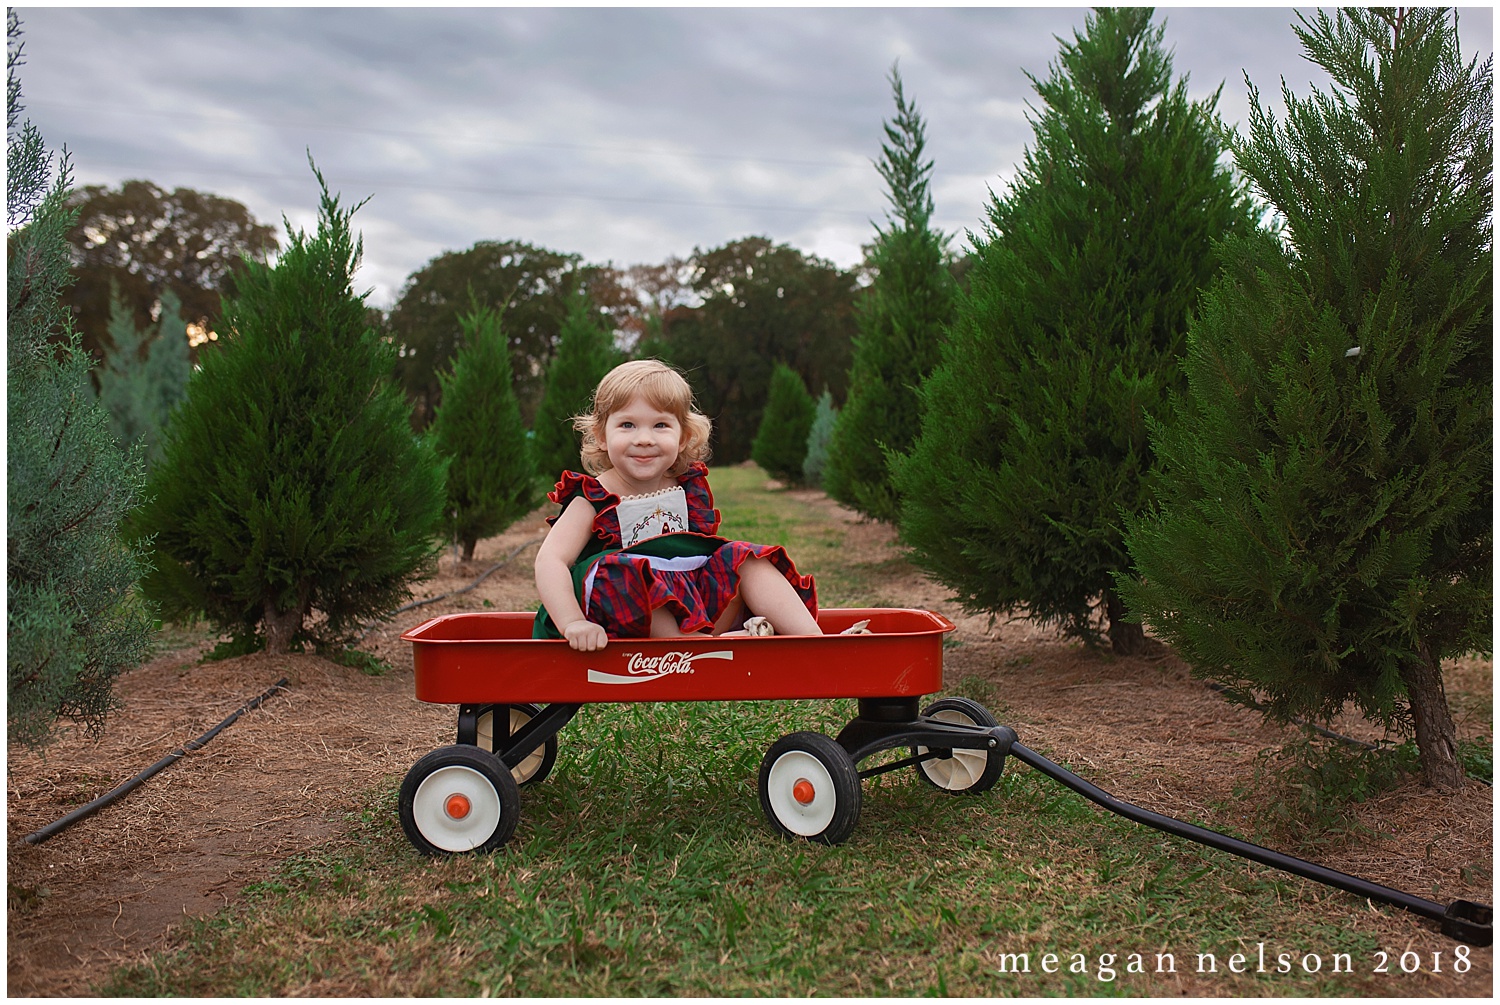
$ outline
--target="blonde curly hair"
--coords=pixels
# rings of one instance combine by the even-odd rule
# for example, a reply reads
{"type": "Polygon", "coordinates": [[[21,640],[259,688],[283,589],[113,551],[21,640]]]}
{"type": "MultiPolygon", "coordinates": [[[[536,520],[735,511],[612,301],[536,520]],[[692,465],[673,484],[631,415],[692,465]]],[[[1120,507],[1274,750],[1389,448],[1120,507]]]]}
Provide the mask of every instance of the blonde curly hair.
{"type": "Polygon", "coordinates": [[[693,408],[693,391],[684,377],[674,368],[656,359],[634,360],[617,366],[603,378],[594,393],[590,410],[573,418],[573,426],[582,436],[581,461],[588,474],[597,475],[612,468],[605,445],[605,426],[609,415],[625,406],[637,396],[644,398],[652,407],[676,416],[683,431],[677,459],[668,471],[674,476],[682,475],[693,463],[708,460],[711,421],[693,408]]]}

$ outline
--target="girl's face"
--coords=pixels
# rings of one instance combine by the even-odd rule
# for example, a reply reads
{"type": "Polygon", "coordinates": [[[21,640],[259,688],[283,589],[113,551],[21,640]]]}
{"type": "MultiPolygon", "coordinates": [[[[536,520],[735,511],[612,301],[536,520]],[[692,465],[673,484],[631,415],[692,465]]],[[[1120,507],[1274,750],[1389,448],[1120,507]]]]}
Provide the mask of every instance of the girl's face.
{"type": "Polygon", "coordinates": [[[645,494],[657,491],[673,484],[667,473],[676,461],[681,447],[682,431],[681,423],[673,413],[661,411],[639,394],[606,418],[604,444],[613,469],[626,482],[631,494],[645,494]]]}

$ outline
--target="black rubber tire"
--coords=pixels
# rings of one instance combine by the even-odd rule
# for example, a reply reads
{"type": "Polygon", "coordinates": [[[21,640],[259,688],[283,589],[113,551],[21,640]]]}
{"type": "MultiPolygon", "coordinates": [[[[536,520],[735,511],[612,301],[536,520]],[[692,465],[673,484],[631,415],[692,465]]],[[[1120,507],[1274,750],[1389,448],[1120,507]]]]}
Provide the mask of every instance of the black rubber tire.
{"type": "MultiPolygon", "coordinates": [[[[511,735],[542,712],[535,704],[512,704],[507,705],[489,705],[480,710],[476,718],[478,730],[477,743],[480,748],[493,753],[493,714],[502,709],[509,709],[511,714],[511,735]],[[489,723],[484,722],[487,715],[491,718],[489,723]]],[[[512,769],[512,774],[518,785],[523,787],[539,783],[547,777],[555,764],[558,748],[556,735],[546,739],[541,747],[512,769]]]]}
{"type": "MultiPolygon", "coordinates": [[[[1004,755],[994,750],[978,749],[959,749],[953,751],[950,757],[927,760],[916,765],[916,771],[923,780],[948,794],[976,794],[986,792],[999,781],[1004,765],[1004,755]]],[[[959,724],[989,727],[998,725],[997,720],[982,705],[965,698],[951,697],[937,700],[922,713],[923,717],[959,724]]],[[[913,757],[926,753],[927,747],[913,747],[913,757]]]]}
{"type": "Polygon", "coordinates": [[[829,845],[840,844],[850,836],[859,819],[862,798],[861,783],[855,763],[845,749],[827,736],[814,732],[797,732],[780,738],[768,749],[759,771],[758,787],[761,806],[773,829],[784,837],[814,841],[829,845]],[[812,798],[805,804],[793,791],[800,781],[805,781],[811,786],[812,798]]]}
{"type": "Polygon", "coordinates": [[[401,785],[398,809],[403,831],[420,853],[437,856],[472,852],[492,852],[504,846],[514,834],[520,815],[519,789],[511,773],[497,757],[472,745],[452,745],[429,752],[409,770],[401,785]],[[457,817],[447,810],[452,798],[461,796],[463,812],[457,817]]]}

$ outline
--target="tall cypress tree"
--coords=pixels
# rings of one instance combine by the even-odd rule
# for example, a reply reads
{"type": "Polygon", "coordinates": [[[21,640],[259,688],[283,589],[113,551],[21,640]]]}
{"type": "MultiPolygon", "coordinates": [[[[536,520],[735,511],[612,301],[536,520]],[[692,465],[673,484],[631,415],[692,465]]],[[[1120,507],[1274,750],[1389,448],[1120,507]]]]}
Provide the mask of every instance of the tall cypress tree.
{"type": "Polygon", "coordinates": [[[360,621],[388,612],[409,596],[409,582],[429,572],[440,548],[445,468],[430,446],[410,432],[410,406],[392,379],[395,349],[369,329],[363,295],[353,294],[352,276],[363,250],[349,228],[354,209],[344,209],[314,168],[322,193],[317,231],[312,237],[287,225],[289,245],[272,267],[248,261],[235,296],[226,299],[218,352],[207,353],[167,431],[164,460],[151,471],[149,499],[132,522],[134,532],[153,541],[156,570],[143,584],[172,617],[203,614],[245,648],[261,643],[270,652],[286,652],[300,637],[331,646],[341,644],[360,621]]]}
{"type": "Polygon", "coordinates": [[[150,610],[134,596],[134,584],[146,567],[140,550],[122,543],[118,527],[139,496],[143,477],[138,451],[122,452],[110,431],[108,416],[88,390],[90,361],[58,296],[71,279],[67,233],[73,218],[66,205],[71,171],[65,154],[53,174],[53,157],[31,121],[19,122],[21,90],[16,68],[23,63],[18,16],[13,8],[7,13],[8,121],[7,410],[8,418],[7,509],[7,721],[9,738],[35,746],[48,740],[60,715],[98,730],[112,705],[112,680],[144,657],[151,639],[150,610]],[[61,332],[61,346],[48,339],[61,332]]]}
{"type": "Polygon", "coordinates": [[[768,473],[790,485],[801,481],[815,409],[815,405],[800,374],[786,364],[777,362],[771,376],[767,400],[751,451],[752,460],[768,473]]]}
{"type": "Polygon", "coordinates": [[[555,479],[563,470],[579,470],[581,441],[572,424],[573,417],[587,411],[597,384],[619,360],[610,331],[606,329],[587,292],[581,286],[570,298],[555,357],[548,369],[545,388],[533,428],[537,471],[545,480],[555,479]]]}
{"type": "Polygon", "coordinates": [[[500,313],[491,307],[478,306],[459,318],[463,339],[450,374],[440,374],[441,398],[430,432],[437,453],[448,459],[446,523],[450,536],[461,544],[463,561],[472,560],[477,540],[502,531],[541,502],[536,487],[536,470],[513,386],[512,363],[500,313]]]}
{"type": "Polygon", "coordinates": [[[957,288],[945,263],[945,238],[929,226],[934,208],[929,189],[933,161],[924,159],[925,126],[914,104],[907,103],[899,71],[894,66],[889,77],[897,110],[895,119],[884,126],[887,139],[877,169],[885,182],[892,207],[886,228],[878,228],[870,261],[876,278],[859,305],[848,396],[834,426],[822,482],[831,496],[874,519],[895,523],[899,515],[899,500],[888,469],[886,453],[909,451],[920,423],[919,386],[937,363],[944,327],[951,320],[957,288]]]}
{"type": "Polygon", "coordinates": [[[1279,124],[1253,91],[1249,137],[1234,144],[1239,165],[1286,223],[1280,239],[1235,240],[1228,248],[1229,271],[1211,290],[1189,336],[1187,392],[1151,436],[1162,465],[1160,505],[1129,522],[1128,542],[1143,581],[1120,577],[1127,601],[1205,677],[1225,683],[1236,700],[1264,697],[1274,718],[1331,716],[1349,702],[1377,721],[1413,727],[1427,782],[1444,788],[1460,784],[1454,727],[1443,692],[1440,660],[1470,651],[1490,651],[1492,591],[1492,64],[1462,63],[1456,27],[1440,9],[1395,11],[1342,10],[1294,27],[1310,59],[1329,72],[1334,90],[1299,100],[1283,87],[1287,120],[1279,124]]]}
{"type": "Polygon", "coordinates": [[[1005,198],[995,198],[940,364],[924,386],[922,430],[909,457],[897,463],[897,487],[903,498],[901,532],[915,556],[971,610],[1025,612],[1088,639],[1095,638],[1095,609],[1102,602],[1114,650],[1135,653],[1145,644],[1140,624],[1127,623],[1110,574],[1131,564],[1122,537],[1121,514],[1137,512],[1150,497],[1148,476],[1153,464],[1144,419],[1160,410],[1165,391],[1179,383],[1178,358],[1193,302],[1219,267],[1216,241],[1253,225],[1250,204],[1219,160],[1223,147],[1215,129],[1214,98],[1190,102],[1183,79],[1172,85],[1171,62],[1149,8],[1098,10],[1062,49],[1046,81],[1031,79],[1046,108],[1034,122],[1035,143],[1005,198]]]}

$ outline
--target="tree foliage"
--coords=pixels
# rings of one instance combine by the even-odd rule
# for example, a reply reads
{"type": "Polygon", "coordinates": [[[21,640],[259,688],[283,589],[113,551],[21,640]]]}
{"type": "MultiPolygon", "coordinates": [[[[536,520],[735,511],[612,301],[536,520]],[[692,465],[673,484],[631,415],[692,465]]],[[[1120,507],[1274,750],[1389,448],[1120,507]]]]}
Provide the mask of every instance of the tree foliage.
{"type": "Polygon", "coordinates": [[[144,457],[148,467],[160,460],[162,431],[173,409],[186,396],[186,386],[192,372],[186,328],[176,295],[170,289],[162,294],[160,320],[145,332],[136,330],[133,313],[117,294],[113,295],[109,324],[110,344],[96,376],[99,386],[99,398],[109,413],[114,431],[122,444],[142,443],[144,457]]]}
{"type": "Polygon", "coordinates": [[[907,102],[898,70],[893,67],[890,80],[896,107],[895,120],[885,124],[886,139],[877,169],[885,181],[892,209],[886,229],[877,227],[877,239],[869,255],[874,281],[857,308],[858,334],[855,338],[847,399],[834,429],[823,481],[830,496],[875,519],[893,523],[899,518],[899,502],[886,461],[886,452],[908,452],[920,426],[919,387],[937,363],[945,326],[951,320],[957,288],[945,260],[945,238],[929,226],[934,207],[929,190],[932,162],[924,159],[925,126],[915,106],[907,102]]]}
{"type": "Polygon", "coordinates": [[[807,441],[806,454],[803,462],[802,479],[805,484],[815,487],[822,487],[828,460],[833,431],[839,415],[839,409],[834,406],[831,392],[825,389],[817,401],[807,441]]]}
{"type": "Polygon", "coordinates": [[[7,455],[7,719],[9,739],[38,746],[51,736],[59,716],[77,720],[97,731],[112,705],[112,681],[144,657],[151,638],[150,610],[132,594],[145,565],[140,551],[122,542],[117,528],[141,491],[141,463],[137,453],[127,454],[116,445],[105,413],[88,390],[89,361],[58,298],[69,282],[67,232],[73,218],[68,206],[70,167],[65,153],[57,164],[31,121],[19,122],[21,93],[17,70],[23,63],[19,19],[12,8],[7,15],[8,116],[7,393],[8,448],[7,455]]]}
{"type": "Polygon", "coordinates": [[[450,537],[461,545],[463,561],[472,561],[477,540],[500,532],[540,503],[536,467],[512,386],[511,362],[501,315],[492,308],[478,307],[459,319],[463,332],[463,346],[454,358],[452,374],[441,374],[442,397],[429,432],[438,455],[448,459],[446,524],[450,537]]]}
{"type": "Polygon", "coordinates": [[[762,417],[752,446],[751,457],[766,472],[788,484],[800,483],[815,410],[815,405],[800,375],[787,365],[778,362],[774,368],[762,417]]]}
{"type": "Polygon", "coordinates": [[[1334,89],[1300,100],[1282,86],[1287,117],[1279,123],[1253,90],[1249,138],[1235,140],[1237,162],[1285,223],[1281,238],[1237,239],[1228,248],[1229,270],[1210,290],[1189,337],[1186,389],[1173,412],[1151,432],[1162,465],[1160,503],[1130,521],[1127,539],[1143,581],[1119,578],[1128,603],[1192,663],[1195,673],[1224,683],[1238,701],[1260,695],[1274,717],[1329,717],[1348,703],[1387,725],[1412,725],[1428,782],[1448,787],[1461,781],[1439,661],[1471,650],[1490,651],[1492,597],[1492,90],[1490,61],[1462,63],[1455,23],[1440,9],[1320,12],[1294,29],[1310,60],[1329,71],[1334,89]]]}
{"type": "Polygon", "coordinates": [[[593,393],[600,381],[621,360],[614,347],[612,332],[607,329],[587,292],[580,288],[570,299],[556,354],[548,369],[545,390],[534,425],[534,453],[538,473],[550,481],[563,471],[580,469],[581,440],[572,423],[573,417],[589,409],[593,393]]]}
{"type": "Polygon", "coordinates": [[[1199,104],[1188,100],[1185,81],[1171,85],[1171,63],[1149,9],[1100,9],[1061,51],[1046,80],[1031,79],[1046,107],[1034,121],[1035,141],[1006,196],[993,199],[984,236],[974,239],[975,261],[940,363],[924,386],[922,430],[908,458],[897,464],[896,485],[903,498],[901,532],[920,563],[953,590],[968,609],[1000,612],[1020,609],[1092,641],[1095,605],[1102,600],[1115,650],[1136,652],[1145,642],[1139,625],[1126,623],[1110,574],[1130,567],[1119,518],[1149,501],[1152,458],[1144,420],[1160,410],[1166,390],[1179,384],[1178,357],[1194,300],[1218,269],[1217,240],[1252,227],[1250,204],[1219,160],[1222,150],[1213,110],[1217,95],[1199,104]]]}
{"type": "Polygon", "coordinates": [[[285,651],[304,636],[322,644],[339,644],[361,620],[388,612],[409,595],[408,583],[428,571],[439,548],[445,469],[430,446],[413,436],[408,404],[391,379],[395,351],[368,328],[363,295],[354,295],[351,280],[363,248],[350,231],[351,209],[343,208],[314,169],[322,192],[317,232],[311,236],[288,227],[288,246],[273,267],[251,262],[225,306],[221,350],[207,354],[168,430],[164,460],[150,473],[149,499],[133,522],[136,534],[154,540],[156,570],[144,583],[171,616],[206,615],[217,627],[234,635],[240,649],[262,644],[271,652],[285,651]]]}
{"type": "Polygon", "coordinates": [[[604,275],[599,268],[583,266],[578,255],[556,252],[517,241],[479,241],[467,250],[442,253],[410,276],[387,320],[388,332],[399,347],[398,371],[401,383],[416,406],[419,426],[428,424],[440,399],[439,372],[445,370],[462,344],[458,317],[476,305],[492,307],[503,312],[523,421],[533,422],[544,390],[545,375],[554,355],[567,312],[569,294],[582,282],[593,294],[596,285],[603,294],[594,296],[595,303],[609,308],[624,297],[613,274],[604,275]]]}
{"type": "Polygon", "coordinates": [[[851,353],[855,291],[854,276],[830,263],[761,237],[749,237],[709,251],[695,250],[691,260],[692,287],[701,302],[697,307],[680,306],[667,312],[660,341],[652,341],[663,359],[691,375],[700,407],[714,422],[714,457],[723,464],[747,459],[765,406],[774,361],[783,360],[810,386],[831,388],[837,400],[844,396],[851,353]]]}
{"type": "Polygon", "coordinates": [[[101,358],[107,346],[112,287],[116,288],[132,313],[136,331],[146,330],[159,316],[159,302],[168,289],[178,297],[184,321],[211,331],[221,313],[221,294],[231,294],[245,255],[261,262],[278,248],[274,227],[256,222],[246,207],[235,200],[186,188],[167,191],[147,180],[130,180],[115,189],[93,184],[74,191],[69,202],[78,215],[67,236],[73,250],[73,273],[77,281],[63,294],[86,348],[95,359],[101,358]]]}

